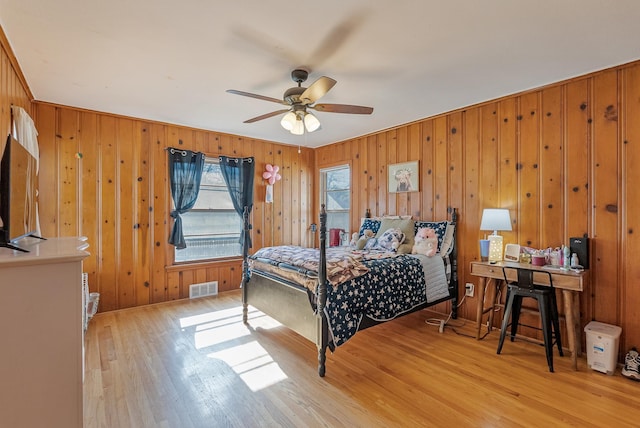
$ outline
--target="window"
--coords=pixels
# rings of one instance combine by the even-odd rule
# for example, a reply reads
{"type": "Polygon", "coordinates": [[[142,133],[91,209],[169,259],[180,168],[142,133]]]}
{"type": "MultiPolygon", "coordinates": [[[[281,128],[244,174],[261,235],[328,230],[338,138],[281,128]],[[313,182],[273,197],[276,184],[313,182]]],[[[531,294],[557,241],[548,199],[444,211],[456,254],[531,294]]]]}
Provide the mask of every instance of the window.
{"type": "Polygon", "coordinates": [[[239,240],[242,227],[242,220],[235,211],[224,180],[217,158],[205,158],[205,163],[198,198],[194,207],[188,212],[182,215],[183,231],[187,247],[181,250],[175,249],[175,262],[183,262],[242,255],[239,240]]]}
{"type": "Polygon", "coordinates": [[[348,233],[350,226],[350,168],[347,164],[342,166],[320,170],[320,176],[321,188],[320,190],[321,204],[325,204],[327,212],[327,229],[334,228],[342,229],[348,233]]]}

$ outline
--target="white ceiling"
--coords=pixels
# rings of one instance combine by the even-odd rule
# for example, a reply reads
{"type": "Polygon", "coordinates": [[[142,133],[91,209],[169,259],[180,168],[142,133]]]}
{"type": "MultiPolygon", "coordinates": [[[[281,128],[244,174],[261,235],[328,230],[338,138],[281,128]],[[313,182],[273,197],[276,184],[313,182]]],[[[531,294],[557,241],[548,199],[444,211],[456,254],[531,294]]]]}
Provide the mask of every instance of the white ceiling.
{"type": "Polygon", "coordinates": [[[289,144],[315,147],[344,140],[640,58],[640,0],[401,0],[372,2],[368,0],[228,0],[0,0],[0,21],[36,100],[252,137],[289,144]],[[242,121],[284,107],[279,104],[225,93],[230,88],[278,98],[291,86],[290,71],[302,65],[312,70],[306,86],[324,74],[339,81],[319,102],[371,106],[375,110],[371,116],[317,112],[322,129],[303,136],[294,136],[280,127],[280,115],[248,125],[242,121]]]}

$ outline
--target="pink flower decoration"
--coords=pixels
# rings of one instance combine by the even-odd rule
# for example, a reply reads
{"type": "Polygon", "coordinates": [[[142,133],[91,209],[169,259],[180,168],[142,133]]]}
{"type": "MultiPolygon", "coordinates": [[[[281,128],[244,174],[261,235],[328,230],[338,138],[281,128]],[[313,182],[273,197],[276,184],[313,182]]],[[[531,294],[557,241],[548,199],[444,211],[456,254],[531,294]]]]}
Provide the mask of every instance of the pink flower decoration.
{"type": "Polygon", "coordinates": [[[280,167],[276,165],[272,166],[271,164],[266,164],[265,171],[262,175],[263,179],[268,180],[269,185],[273,185],[274,183],[282,178],[280,174],[278,172],[280,167]]]}

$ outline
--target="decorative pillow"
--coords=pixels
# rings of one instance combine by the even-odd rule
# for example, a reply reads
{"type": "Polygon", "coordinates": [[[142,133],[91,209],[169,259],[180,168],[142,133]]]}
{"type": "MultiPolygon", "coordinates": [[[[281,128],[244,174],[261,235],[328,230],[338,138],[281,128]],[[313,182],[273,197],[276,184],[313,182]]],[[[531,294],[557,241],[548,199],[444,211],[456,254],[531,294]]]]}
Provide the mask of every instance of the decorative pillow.
{"type": "MultiPolygon", "coordinates": [[[[367,250],[378,249],[378,239],[374,237],[375,238],[366,238],[366,240],[362,248],[360,249],[367,250]]],[[[361,240],[363,239],[362,237],[361,240]]],[[[359,249],[361,248],[356,248],[359,249]]]]}
{"type": "Polygon", "coordinates": [[[438,252],[441,252],[442,243],[449,223],[448,221],[441,221],[437,222],[427,221],[416,221],[415,224],[414,234],[420,228],[431,228],[435,230],[436,235],[438,239],[438,252]]]}
{"type": "Polygon", "coordinates": [[[414,221],[410,218],[403,218],[397,219],[383,218],[377,233],[376,237],[380,237],[384,231],[394,228],[400,229],[405,236],[405,239],[398,248],[397,252],[400,254],[410,254],[414,243],[415,230],[414,221]]]}
{"type": "Polygon", "coordinates": [[[358,236],[361,237],[364,235],[365,230],[371,230],[375,236],[378,231],[380,227],[381,221],[380,219],[369,218],[366,218],[362,219],[361,225],[358,236]]]}
{"type": "Polygon", "coordinates": [[[398,248],[405,240],[405,235],[400,229],[396,228],[390,228],[382,233],[382,234],[377,240],[377,248],[387,251],[391,251],[395,252],[398,248]]]}
{"type": "Polygon", "coordinates": [[[453,248],[453,244],[455,228],[455,225],[451,223],[448,223],[445,233],[444,237],[440,246],[440,252],[443,257],[448,256],[451,252],[453,248]]]}

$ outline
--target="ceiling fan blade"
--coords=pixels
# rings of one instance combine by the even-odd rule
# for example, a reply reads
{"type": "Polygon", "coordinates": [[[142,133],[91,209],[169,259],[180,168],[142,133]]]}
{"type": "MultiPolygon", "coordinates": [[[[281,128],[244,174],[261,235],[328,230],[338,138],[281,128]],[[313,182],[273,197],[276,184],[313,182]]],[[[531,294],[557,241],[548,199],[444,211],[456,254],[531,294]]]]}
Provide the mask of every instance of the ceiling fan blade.
{"type": "Polygon", "coordinates": [[[373,107],[358,106],[354,105],[336,104],[315,104],[317,105],[307,107],[314,109],[318,111],[327,112],[339,113],[360,114],[372,114],[373,110],[373,107]]]}
{"type": "Polygon", "coordinates": [[[304,105],[308,105],[313,103],[320,98],[326,94],[337,82],[337,81],[331,78],[324,76],[319,78],[304,91],[300,96],[300,100],[304,105]]]}
{"type": "Polygon", "coordinates": [[[236,90],[230,89],[225,92],[227,92],[233,94],[249,97],[259,99],[261,100],[273,102],[285,105],[288,105],[284,100],[278,99],[270,97],[260,95],[236,90]]]}
{"type": "Polygon", "coordinates": [[[261,115],[244,121],[243,123],[251,123],[265,119],[284,113],[289,111],[291,109],[284,109],[280,110],[261,115]]]}

